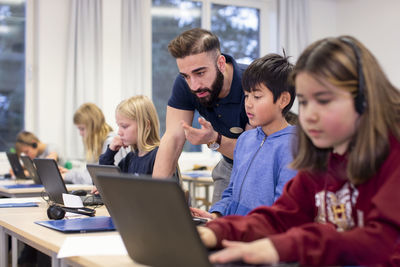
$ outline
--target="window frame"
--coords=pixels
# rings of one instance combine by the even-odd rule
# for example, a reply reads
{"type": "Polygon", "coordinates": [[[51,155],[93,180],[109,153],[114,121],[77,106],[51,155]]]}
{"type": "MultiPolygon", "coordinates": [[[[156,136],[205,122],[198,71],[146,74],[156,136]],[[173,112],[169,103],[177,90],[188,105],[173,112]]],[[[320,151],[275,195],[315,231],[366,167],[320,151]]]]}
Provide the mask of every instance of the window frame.
{"type": "MultiPolygon", "coordinates": [[[[193,2],[202,2],[202,8],[201,27],[208,30],[211,30],[211,18],[212,6],[213,4],[254,8],[259,9],[260,13],[260,49],[259,53],[260,57],[268,53],[277,52],[278,40],[277,1],[275,0],[190,0],[193,2]]],[[[152,62],[151,48],[152,44],[151,33],[147,40],[144,47],[150,47],[146,62],[152,62]]],[[[150,85],[148,95],[153,95],[153,86],[151,80],[151,74],[150,76],[150,85]]],[[[204,152],[208,150],[207,146],[203,145],[201,150],[204,152]]],[[[151,0],[149,9],[151,13],[152,5],[152,1],[151,0]]],[[[152,75],[153,71],[152,66],[150,66],[150,72],[152,75]]],[[[151,32],[152,32],[152,25],[149,26],[151,32]]],[[[197,152],[185,152],[188,153],[199,153],[197,152]]],[[[149,23],[151,24],[151,18],[149,23]]]]}
{"type": "Polygon", "coordinates": [[[33,0],[26,0],[25,4],[26,10],[26,15],[25,17],[26,21],[25,32],[26,30],[25,41],[25,96],[24,129],[32,129],[33,133],[37,131],[38,124],[37,122],[38,118],[37,114],[38,114],[37,106],[39,95],[37,91],[38,86],[37,83],[35,67],[36,53],[36,48],[37,48],[35,36],[35,32],[39,32],[36,28],[37,23],[35,19],[38,17],[37,10],[37,6],[33,0]]]}

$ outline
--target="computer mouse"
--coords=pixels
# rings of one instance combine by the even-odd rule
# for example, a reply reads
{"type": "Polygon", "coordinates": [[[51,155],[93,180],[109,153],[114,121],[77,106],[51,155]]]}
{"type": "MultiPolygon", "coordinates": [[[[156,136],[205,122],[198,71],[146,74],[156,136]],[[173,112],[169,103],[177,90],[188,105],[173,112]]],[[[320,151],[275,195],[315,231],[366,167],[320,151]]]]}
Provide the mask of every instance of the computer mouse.
{"type": "Polygon", "coordinates": [[[71,192],[71,194],[79,196],[85,196],[87,195],[87,191],[83,190],[75,190],[71,192]]]}

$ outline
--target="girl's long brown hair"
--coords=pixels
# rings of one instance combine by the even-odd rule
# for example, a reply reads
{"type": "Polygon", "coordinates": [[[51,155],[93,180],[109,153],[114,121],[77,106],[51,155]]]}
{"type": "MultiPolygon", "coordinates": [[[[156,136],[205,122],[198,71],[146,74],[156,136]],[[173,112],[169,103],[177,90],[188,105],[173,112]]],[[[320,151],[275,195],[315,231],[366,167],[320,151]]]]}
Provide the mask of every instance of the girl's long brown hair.
{"type": "MultiPolygon", "coordinates": [[[[400,91],[392,85],[382,70],[376,59],[366,47],[353,37],[347,36],[341,36],[336,38],[326,38],[315,42],[306,48],[298,60],[292,76],[292,83],[300,72],[306,72],[318,80],[323,80],[352,93],[355,98],[360,93],[358,67],[362,72],[365,82],[363,89],[365,100],[365,108],[359,119],[357,131],[351,142],[348,153],[347,176],[353,183],[358,184],[365,182],[377,172],[389,153],[389,134],[393,134],[400,141],[400,91]],[[357,52],[360,56],[357,61],[357,52]]],[[[301,170],[315,171],[326,170],[328,157],[332,149],[320,149],[314,146],[302,129],[298,126],[298,141],[294,151],[294,160],[291,167],[301,170]]]]}

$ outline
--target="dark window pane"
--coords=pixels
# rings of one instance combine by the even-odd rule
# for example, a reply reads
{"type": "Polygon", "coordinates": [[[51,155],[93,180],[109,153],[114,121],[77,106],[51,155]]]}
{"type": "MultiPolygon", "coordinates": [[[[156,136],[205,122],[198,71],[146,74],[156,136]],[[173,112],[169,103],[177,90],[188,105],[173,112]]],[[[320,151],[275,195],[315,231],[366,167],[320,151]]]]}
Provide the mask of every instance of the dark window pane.
{"type": "Polygon", "coordinates": [[[4,151],[14,146],[16,134],[24,127],[24,105],[25,83],[25,1],[17,1],[13,2],[0,0],[0,151],[4,151]]]}
{"type": "MultiPolygon", "coordinates": [[[[169,0],[153,0],[152,11],[152,91],[152,99],[157,109],[161,125],[161,134],[165,133],[165,117],[167,102],[172,91],[173,83],[178,72],[175,59],[169,53],[167,47],[169,42],[183,31],[200,26],[201,22],[201,3],[189,1],[169,0]]],[[[192,148],[188,142],[183,150],[188,151],[199,150],[199,148],[192,148]]]]}
{"type": "MultiPolygon", "coordinates": [[[[201,27],[202,6],[201,2],[174,0],[153,0],[152,5],[152,69],[153,101],[157,109],[160,118],[161,126],[161,133],[163,134],[165,130],[165,114],[167,102],[171,93],[174,80],[178,72],[175,60],[168,52],[167,48],[169,41],[185,30],[196,27],[201,27]]],[[[259,45],[260,36],[259,30],[260,26],[259,10],[255,8],[221,5],[212,4],[211,17],[211,29],[220,39],[222,52],[232,55],[238,62],[245,63],[249,63],[253,60],[259,57],[260,46],[259,45]]],[[[183,151],[200,151],[201,146],[192,146],[187,141],[183,151]]],[[[196,111],[192,126],[199,128],[197,120],[198,114],[196,111]]]]}
{"type": "Polygon", "coordinates": [[[258,58],[260,49],[259,44],[259,26],[260,28],[259,10],[255,8],[221,5],[213,4],[211,12],[211,29],[220,39],[222,52],[232,55],[236,60],[242,63],[249,63],[258,58]]]}

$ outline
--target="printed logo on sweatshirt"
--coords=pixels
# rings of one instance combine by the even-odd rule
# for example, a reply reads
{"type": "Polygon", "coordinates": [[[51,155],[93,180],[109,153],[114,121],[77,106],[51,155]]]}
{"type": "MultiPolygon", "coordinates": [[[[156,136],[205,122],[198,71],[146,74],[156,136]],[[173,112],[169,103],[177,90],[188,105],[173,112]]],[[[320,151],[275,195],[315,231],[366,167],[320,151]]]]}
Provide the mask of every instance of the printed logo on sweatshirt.
{"type": "Polygon", "coordinates": [[[325,223],[329,222],[335,225],[338,231],[346,231],[352,229],[355,225],[355,219],[353,216],[354,214],[358,217],[357,219],[359,226],[362,226],[362,212],[357,209],[357,212],[353,213],[358,195],[358,190],[351,184],[347,182],[338,191],[334,192],[323,190],[319,192],[315,195],[315,202],[318,209],[318,214],[315,221],[321,223],[325,223]]]}

